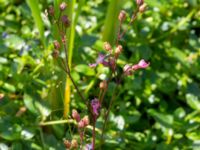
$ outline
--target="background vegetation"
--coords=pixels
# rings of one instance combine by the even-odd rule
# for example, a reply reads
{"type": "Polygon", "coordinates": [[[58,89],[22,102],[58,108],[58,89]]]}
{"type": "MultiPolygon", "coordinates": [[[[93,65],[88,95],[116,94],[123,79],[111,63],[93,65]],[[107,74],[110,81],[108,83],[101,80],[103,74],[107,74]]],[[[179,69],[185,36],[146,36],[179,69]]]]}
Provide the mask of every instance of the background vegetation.
{"type": "MultiPolygon", "coordinates": [[[[125,24],[123,28],[130,28],[121,43],[125,49],[120,57],[118,64],[122,67],[128,63],[136,63],[142,58],[151,62],[151,66],[146,70],[138,71],[134,75],[125,78],[118,92],[106,131],[106,142],[102,149],[111,149],[162,150],[177,150],[200,149],[200,33],[200,0],[146,0],[149,9],[135,21],[131,28],[125,24]]],[[[0,31],[1,35],[0,42],[0,150],[6,150],[34,149],[38,150],[45,149],[64,149],[63,138],[70,139],[77,136],[74,125],[55,122],[63,119],[64,106],[69,110],[65,113],[70,112],[68,106],[64,105],[66,101],[70,101],[70,108],[76,108],[82,115],[87,114],[87,110],[72,86],[69,94],[70,83],[65,84],[66,74],[59,68],[57,63],[51,56],[53,49],[52,43],[57,33],[45,14],[45,10],[51,5],[59,6],[60,0],[49,0],[45,1],[39,0],[0,0],[0,31]],[[42,124],[49,121],[53,121],[48,125],[42,124]]],[[[116,34],[117,24],[117,16],[120,9],[124,9],[130,14],[136,6],[134,0],[65,0],[69,5],[66,11],[72,20],[68,34],[72,73],[76,82],[88,99],[93,99],[96,95],[99,82],[104,79],[109,70],[100,65],[96,70],[89,68],[88,64],[95,61],[98,53],[102,51],[102,43],[106,40],[113,43],[116,34]]],[[[104,106],[108,106],[115,82],[110,83],[104,106]]],[[[101,129],[103,120],[102,116],[97,123],[97,128],[101,129]]],[[[86,141],[90,143],[91,131],[88,129],[88,137],[86,141]]],[[[97,139],[101,136],[97,132],[97,139]]]]}

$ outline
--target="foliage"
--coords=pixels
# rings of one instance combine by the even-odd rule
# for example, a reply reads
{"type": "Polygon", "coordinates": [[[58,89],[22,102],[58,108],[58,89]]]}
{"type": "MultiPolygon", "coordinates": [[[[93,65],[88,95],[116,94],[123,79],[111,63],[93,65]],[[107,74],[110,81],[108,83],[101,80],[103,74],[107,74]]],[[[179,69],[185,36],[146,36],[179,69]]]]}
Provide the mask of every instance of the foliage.
{"type": "MultiPolygon", "coordinates": [[[[200,112],[200,87],[199,83],[200,79],[200,10],[200,4],[199,0],[175,0],[171,1],[159,0],[146,0],[149,9],[142,15],[139,15],[138,18],[131,27],[126,24],[122,28],[130,28],[121,42],[124,48],[123,54],[119,58],[118,63],[122,69],[125,64],[130,63],[136,63],[142,58],[149,60],[151,64],[149,69],[134,73],[134,75],[126,77],[121,85],[109,117],[109,123],[106,129],[106,142],[101,149],[156,149],[158,150],[199,149],[200,145],[200,138],[199,134],[200,130],[200,112]]],[[[31,15],[31,10],[26,2],[14,0],[10,1],[2,0],[0,3],[0,30],[2,38],[0,40],[0,149],[41,149],[65,149],[63,142],[63,138],[70,139],[78,137],[73,124],[68,122],[62,118],[63,114],[64,91],[65,87],[65,72],[58,67],[59,64],[53,59],[51,55],[53,48],[52,27],[44,12],[53,1],[41,1],[37,7],[41,9],[41,14],[45,28],[44,35],[46,37],[41,39],[42,29],[37,29],[37,24],[31,15]],[[48,43],[46,47],[44,41],[48,43]]],[[[81,11],[77,20],[72,61],[72,75],[75,81],[88,99],[93,99],[98,92],[97,88],[100,81],[105,79],[105,76],[109,74],[108,69],[100,65],[94,70],[87,66],[92,62],[94,62],[99,52],[102,52],[102,35],[105,36],[104,29],[104,24],[109,27],[108,19],[104,22],[110,8],[106,6],[112,1],[104,0],[96,0],[94,1],[85,1],[81,11]]],[[[80,111],[83,116],[87,113],[87,109],[74,89],[72,89],[71,102],[71,107],[80,111]]],[[[134,2],[129,0],[125,0],[121,8],[131,13],[136,7],[134,2]]],[[[112,94],[115,82],[111,81],[104,105],[108,107],[112,94]]],[[[99,130],[96,137],[100,137],[100,133],[104,119],[103,116],[98,119],[97,126],[99,130]]],[[[86,134],[88,135],[87,142],[90,143],[91,129],[88,128],[86,134]]],[[[97,148],[101,145],[97,141],[97,148]]]]}

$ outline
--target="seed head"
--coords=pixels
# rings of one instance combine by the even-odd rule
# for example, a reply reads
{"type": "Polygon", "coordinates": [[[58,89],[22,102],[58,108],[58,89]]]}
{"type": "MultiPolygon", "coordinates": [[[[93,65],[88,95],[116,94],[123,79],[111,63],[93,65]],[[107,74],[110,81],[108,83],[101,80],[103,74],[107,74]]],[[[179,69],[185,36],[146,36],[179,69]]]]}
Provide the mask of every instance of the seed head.
{"type": "Polygon", "coordinates": [[[63,11],[64,11],[67,6],[68,5],[64,2],[63,1],[60,5],[60,10],[63,11]]]}
{"type": "Polygon", "coordinates": [[[121,10],[118,17],[119,21],[122,22],[126,19],[126,12],[123,10],[121,10]]]}

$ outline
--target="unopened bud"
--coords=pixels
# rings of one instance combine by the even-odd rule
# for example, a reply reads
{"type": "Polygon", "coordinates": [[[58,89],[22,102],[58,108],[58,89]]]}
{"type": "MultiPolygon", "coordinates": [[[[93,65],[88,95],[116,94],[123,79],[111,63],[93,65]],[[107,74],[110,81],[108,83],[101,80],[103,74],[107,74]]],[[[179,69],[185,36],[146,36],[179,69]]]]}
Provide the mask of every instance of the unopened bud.
{"type": "Polygon", "coordinates": [[[69,27],[70,25],[70,21],[67,15],[63,15],[61,18],[61,20],[65,27],[69,27]]]}
{"type": "Polygon", "coordinates": [[[84,120],[82,120],[78,122],[78,128],[84,128],[85,126],[84,122],[82,121],[84,120]]]}
{"type": "Polygon", "coordinates": [[[52,16],[54,16],[54,7],[52,6],[50,6],[48,10],[49,14],[52,16]]]}
{"type": "Polygon", "coordinates": [[[114,57],[111,57],[109,61],[110,66],[112,70],[115,70],[116,68],[116,61],[114,57]]]}
{"type": "Polygon", "coordinates": [[[60,5],[60,10],[63,11],[64,11],[67,5],[65,2],[62,2],[60,5]]]}
{"type": "Polygon", "coordinates": [[[88,124],[89,126],[89,117],[88,116],[84,116],[82,120],[84,123],[85,128],[88,124]]]}
{"type": "Polygon", "coordinates": [[[73,139],[71,142],[71,148],[77,149],[78,148],[78,144],[77,140],[73,139]]]}
{"type": "Polygon", "coordinates": [[[71,145],[70,141],[66,140],[64,140],[64,144],[67,149],[70,149],[71,145]]]}
{"type": "Polygon", "coordinates": [[[107,81],[105,80],[101,82],[100,83],[99,85],[100,89],[106,89],[107,87],[107,81]]]}
{"type": "Polygon", "coordinates": [[[80,116],[78,112],[74,109],[72,111],[72,115],[73,119],[75,119],[78,123],[80,120],[80,116]]]}
{"type": "Polygon", "coordinates": [[[136,0],[137,5],[140,6],[144,3],[144,0],[136,0]]]}
{"type": "Polygon", "coordinates": [[[105,42],[104,43],[104,49],[108,51],[111,51],[112,49],[111,45],[109,44],[111,43],[105,42]]]}
{"type": "Polygon", "coordinates": [[[122,51],[123,49],[124,48],[120,45],[118,45],[115,51],[115,57],[117,58],[122,51]]]}
{"type": "Polygon", "coordinates": [[[139,8],[139,12],[142,13],[146,10],[147,4],[146,3],[142,4],[139,8]]]}
{"type": "Polygon", "coordinates": [[[61,49],[60,48],[60,43],[58,41],[54,41],[53,44],[54,44],[54,48],[57,50],[61,49]]]}
{"type": "Polygon", "coordinates": [[[59,54],[59,51],[58,50],[54,50],[52,53],[53,58],[56,58],[54,59],[58,58],[59,54]]]}
{"type": "Polygon", "coordinates": [[[124,21],[126,18],[126,12],[123,10],[121,10],[119,14],[118,18],[120,22],[124,21]]]}

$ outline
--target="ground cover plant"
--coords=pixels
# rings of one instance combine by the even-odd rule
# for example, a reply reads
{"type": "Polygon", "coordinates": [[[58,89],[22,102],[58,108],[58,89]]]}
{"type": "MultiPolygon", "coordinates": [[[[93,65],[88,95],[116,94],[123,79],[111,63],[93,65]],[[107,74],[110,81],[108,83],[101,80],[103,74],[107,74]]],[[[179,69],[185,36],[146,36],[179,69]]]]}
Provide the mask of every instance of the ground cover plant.
{"type": "Polygon", "coordinates": [[[199,149],[199,109],[200,104],[199,99],[200,95],[199,82],[199,50],[200,41],[199,36],[200,16],[198,0],[180,0],[168,1],[148,0],[144,2],[140,0],[133,1],[127,0],[97,0],[93,1],[77,0],[68,0],[64,1],[56,0],[43,1],[35,0],[19,1],[15,0],[11,1],[1,0],[0,5],[0,29],[1,33],[0,48],[0,149],[107,149],[156,149],[161,150],[170,149],[199,149]]]}

